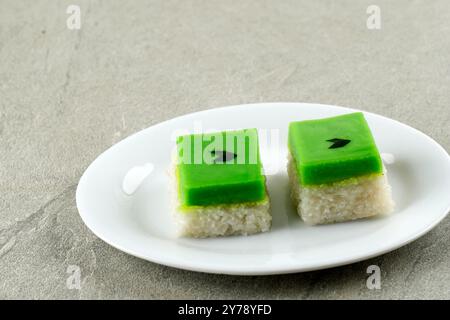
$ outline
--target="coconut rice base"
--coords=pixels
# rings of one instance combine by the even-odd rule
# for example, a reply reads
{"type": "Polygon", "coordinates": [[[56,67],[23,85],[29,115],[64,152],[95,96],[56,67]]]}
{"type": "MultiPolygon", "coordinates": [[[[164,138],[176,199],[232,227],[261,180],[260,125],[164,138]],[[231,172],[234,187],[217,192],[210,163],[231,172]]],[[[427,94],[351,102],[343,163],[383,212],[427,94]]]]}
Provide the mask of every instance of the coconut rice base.
{"type": "Polygon", "coordinates": [[[190,237],[199,238],[223,236],[238,235],[249,235],[257,233],[269,231],[271,227],[272,217],[270,211],[270,200],[266,190],[266,195],[264,200],[257,202],[252,202],[224,205],[181,207],[178,196],[178,182],[176,178],[175,170],[176,166],[174,166],[172,174],[172,180],[174,204],[173,216],[176,226],[177,236],[182,237],[190,237]]]}
{"type": "Polygon", "coordinates": [[[351,179],[341,182],[310,187],[301,186],[295,162],[291,154],[289,152],[288,163],[288,174],[290,183],[291,197],[299,215],[306,223],[311,225],[333,223],[392,213],[394,206],[391,194],[391,189],[386,176],[386,171],[381,175],[371,175],[365,176],[355,179],[351,179]]]}

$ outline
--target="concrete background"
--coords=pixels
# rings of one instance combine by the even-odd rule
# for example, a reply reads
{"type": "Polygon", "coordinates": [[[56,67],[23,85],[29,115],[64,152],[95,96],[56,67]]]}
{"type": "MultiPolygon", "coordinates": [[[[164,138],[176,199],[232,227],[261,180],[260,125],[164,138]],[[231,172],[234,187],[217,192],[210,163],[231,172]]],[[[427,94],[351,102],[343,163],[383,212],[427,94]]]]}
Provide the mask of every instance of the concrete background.
{"type": "Polygon", "coordinates": [[[275,101],[316,102],[360,108],[400,120],[423,131],[450,151],[450,93],[450,2],[446,0],[385,1],[221,0],[102,1],[0,0],[0,298],[378,298],[450,298],[450,221],[448,217],[426,236],[403,248],[371,260],[339,268],[301,274],[261,277],[242,277],[200,274],[157,265],[126,255],[104,243],[87,230],[78,216],[74,196],[79,177],[99,153],[130,134],[161,121],[194,111],[242,103],[275,101]],[[380,265],[382,272],[382,290],[366,289],[366,267],[372,264],[380,265]],[[66,26],[68,4],[78,4],[81,8],[81,30],[69,30],[66,26]],[[366,8],[371,4],[381,6],[381,30],[368,30],[366,8]],[[81,266],[81,290],[69,290],[66,285],[68,265],[81,266]]]}

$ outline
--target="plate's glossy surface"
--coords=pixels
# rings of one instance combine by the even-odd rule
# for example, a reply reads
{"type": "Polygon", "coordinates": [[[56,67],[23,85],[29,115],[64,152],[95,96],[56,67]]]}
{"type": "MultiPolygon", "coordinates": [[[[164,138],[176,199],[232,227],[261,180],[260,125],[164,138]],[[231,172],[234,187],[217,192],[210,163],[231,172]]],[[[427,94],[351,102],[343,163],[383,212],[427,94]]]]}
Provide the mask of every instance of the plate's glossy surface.
{"type": "Polygon", "coordinates": [[[76,200],[81,217],[88,227],[99,237],[111,245],[125,252],[147,260],[179,268],[205,272],[248,275],[286,273],[313,270],[351,263],[382,254],[411,242],[427,232],[446,216],[450,207],[450,158],[446,151],[433,140],[417,130],[391,119],[369,113],[364,113],[381,153],[393,154],[387,166],[389,182],[392,186],[396,210],[391,216],[323,226],[305,226],[296,214],[290,202],[286,169],[288,122],[326,117],[352,112],[356,110],[341,107],[302,103],[267,103],[220,108],[182,116],[156,125],[135,134],[115,145],[97,158],[84,173],[78,186],[76,200]],[[170,164],[176,136],[194,131],[200,127],[202,132],[254,127],[259,129],[261,154],[268,179],[268,187],[272,202],[273,226],[271,232],[245,237],[234,237],[207,239],[176,238],[173,233],[171,215],[170,164]],[[151,163],[155,168],[133,195],[127,195],[121,190],[123,179],[130,168],[151,163]]]}

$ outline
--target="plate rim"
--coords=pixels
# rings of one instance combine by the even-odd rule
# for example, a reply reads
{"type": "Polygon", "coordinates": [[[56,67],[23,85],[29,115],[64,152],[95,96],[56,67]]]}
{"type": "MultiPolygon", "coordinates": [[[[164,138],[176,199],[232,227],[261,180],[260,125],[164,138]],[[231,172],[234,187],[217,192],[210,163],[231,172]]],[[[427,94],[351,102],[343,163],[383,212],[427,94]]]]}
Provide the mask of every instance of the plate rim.
{"type": "Polygon", "coordinates": [[[325,269],[352,264],[376,257],[393,251],[411,243],[432,230],[442,221],[446,218],[450,210],[450,200],[446,207],[431,224],[412,235],[394,245],[389,245],[384,248],[370,251],[365,254],[356,255],[354,258],[340,261],[330,261],[329,263],[319,264],[312,266],[288,266],[281,268],[271,265],[260,268],[256,270],[240,270],[237,268],[231,268],[226,265],[220,270],[197,264],[188,264],[175,262],[160,255],[158,256],[152,255],[151,257],[140,254],[137,250],[130,249],[117,243],[90,226],[83,211],[81,204],[81,188],[85,182],[87,175],[90,171],[95,163],[101,159],[115,146],[144,133],[147,129],[163,126],[167,123],[178,120],[187,116],[193,116],[214,111],[222,111],[226,109],[234,109],[238,108],[275,105],[286,106],[296,106],[303,105],[329,107],[351,112],[361,112],[387,120],[413,131],[425,138],[442,152],[450,163],[450,155],[438,142],[420,130],[394,119],[372,112],[359,109],[334,105],[310,102],[262,102],[258,103],[250,103],[218,107],[187,113],[162,121],[136,132],[113,144],[102,152],[90,163],[81,176],[77,185],[75,199],[78,212],[85,226],[97,237],[109,245],[119,250],[136,257],[147,261],[180,269],[198,272],[214,274],[241,275],[245,276],[285,274],[312,271],[325,269]]]}

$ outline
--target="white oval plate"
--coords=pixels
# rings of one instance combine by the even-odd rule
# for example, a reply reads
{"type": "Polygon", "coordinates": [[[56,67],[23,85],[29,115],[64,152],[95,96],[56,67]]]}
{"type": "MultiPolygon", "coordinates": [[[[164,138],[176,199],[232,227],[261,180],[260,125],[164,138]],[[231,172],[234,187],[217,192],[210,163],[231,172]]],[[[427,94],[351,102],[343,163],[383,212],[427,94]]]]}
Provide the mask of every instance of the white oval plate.
{"type": "Polygon", "coordinates": [[[308,226],[301,222],[290,202],[286,170],[286,142],[288,122],[326,117],[357,111],[353,109],[332,106],[302,103],[266,103],[219,108],[186,115],[161,123],[139,132],[118,143],[99,156],[88,168],[81,178],[76,193],[76,201],[82,219],[92,232],[109,244],[129,254],[154,262],[178,268],[211,273],[250,275],[289,273],[327,268],[350,263],[376,256],[400,247],[420,237],[439,223],[450,210],[450,157],[442,147],[428,136],[406,125],[382,116],[364,112],[381,152],[393,154],[396,162],[387,165],[389,181],[392,187],[396,210],[391,216],[323,226],[308,226]],[[268,187],[272,203],[273,226],[270,232],[245,237],[241,236],[207,239],[175,238],[171,216],[170,186],[169,169],[175,136],[187,132],[248,128],[259,128],[262,156],[268,178],[268,187]],[[122,180],[131,167],[151,163],[154,169],[131,197],[122,191],[122,180]],[[271,138],[270,143],[264,143],[268,134],[271,138]]]}

